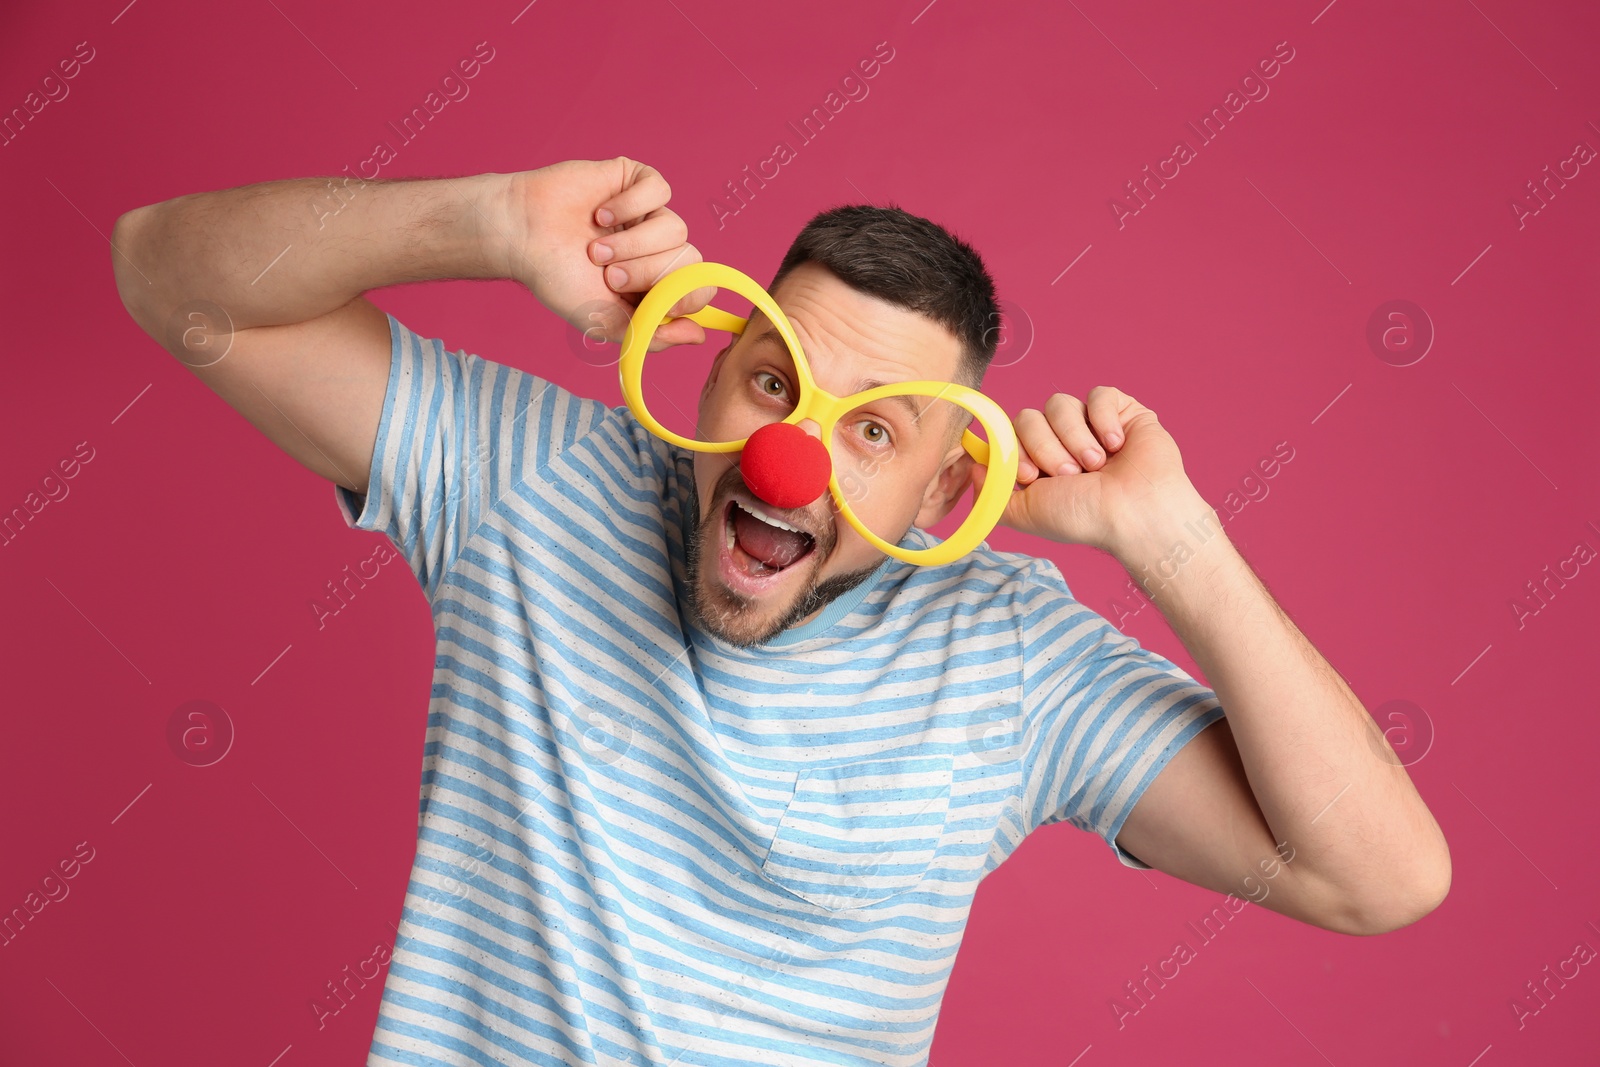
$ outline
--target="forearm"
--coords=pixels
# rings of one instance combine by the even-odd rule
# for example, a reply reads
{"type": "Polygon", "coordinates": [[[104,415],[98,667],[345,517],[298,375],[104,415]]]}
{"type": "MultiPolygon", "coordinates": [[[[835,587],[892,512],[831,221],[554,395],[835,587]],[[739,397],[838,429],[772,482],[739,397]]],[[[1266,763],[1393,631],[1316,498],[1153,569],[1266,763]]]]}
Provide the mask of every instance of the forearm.
{"type": "Polygon", "coordinates": [[[1377,726],[1349,687],[1282,611],[1224,533],[1212,509],[1196,494],[1169,515],[1153,521],[1116,551],[1117,556],[1162,611],[1215,692],[1227,716],[1252,793],[1276,840],[1292,846],[1297,874],[1325,882],[1333,896],[1380,919],[1443,894],[1449,879],[1448,851],[1441,831],[1377,726]]]}
{"type": "Polygon", "coordinates": [[[117,286],[131,314],[146,328],[164,322],[174,309],[197,299],[221,305],[237,329],[302,322],[337,309],[367,291],[399,283],[448,278],[489,278],[505,276],[499,227],[492,217],[499,211],[506,175],[489,174],[447,179],[353,182],[315,178],[276,181],[184,196],[131,211],[118,220],[112,238],[117,286]]]}

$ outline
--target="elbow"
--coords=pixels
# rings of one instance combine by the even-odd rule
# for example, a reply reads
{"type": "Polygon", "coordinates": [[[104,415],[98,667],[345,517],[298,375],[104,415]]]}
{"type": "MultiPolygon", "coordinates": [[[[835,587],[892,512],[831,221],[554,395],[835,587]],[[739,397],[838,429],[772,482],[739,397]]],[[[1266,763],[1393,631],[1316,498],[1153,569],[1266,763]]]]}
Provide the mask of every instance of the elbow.
{"type": "Polygon", "coordinates": [[[1441,845],[1439,853],[1408,878],[1385,885],[1380,892],[1344,908],[1329,929],[1357,936],[1369,936],[1391,932],[1415,923],[1432,912],[1442,904],[1448,894],[1451,883],[1452,871],[1448,850],[1441,845]]]}
{"type": "Polygon", "coordinates": [[[142,207],[125,213],[119,217],[114,225],[110,240],[113,273],[119,296],[125,308],[134,319],[147,329],[148,298],[152,283],[149,278],[143,275],[135,264],[139,251],[139,236],[142,225],[150,208],[142,207]]]}

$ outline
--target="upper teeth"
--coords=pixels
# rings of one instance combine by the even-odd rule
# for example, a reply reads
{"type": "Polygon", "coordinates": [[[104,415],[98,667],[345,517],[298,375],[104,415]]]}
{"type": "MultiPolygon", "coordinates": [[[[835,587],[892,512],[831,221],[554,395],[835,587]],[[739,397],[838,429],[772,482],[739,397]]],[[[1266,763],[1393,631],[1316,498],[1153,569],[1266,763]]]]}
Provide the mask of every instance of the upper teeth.
{"type": "Polygon", "coordinates": [[[804,531],[770,516],[764,514],[746,505],[742,501],[735,500],[736,505],[748,513],[764,522],[784,530],[805,535],[804,531]]]}

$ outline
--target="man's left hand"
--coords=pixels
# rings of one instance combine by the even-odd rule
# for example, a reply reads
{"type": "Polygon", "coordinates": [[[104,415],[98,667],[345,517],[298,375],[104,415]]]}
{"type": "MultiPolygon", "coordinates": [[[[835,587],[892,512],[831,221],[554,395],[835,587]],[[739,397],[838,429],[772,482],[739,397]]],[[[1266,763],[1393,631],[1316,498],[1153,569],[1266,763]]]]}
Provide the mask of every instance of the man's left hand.
{"type": "MultiPolygon", "coordinates": [[[[1089,391],[1086,402],[1068,394],[1054,393],[1041,409],[1024,409],[1013,421],[1021,446],[1017,484],[1000,521],[1004,526],[1059,542],[1088,544],[1120,557],[1169,523],[1178,524],[1207,506],[1187,478],[1175,440],[1158,422],[1156,414],[1123,391],[1099,385],[1089,391]]],[[[984,468],[973,465],[974,492],[983,485],[984,468]]]]}

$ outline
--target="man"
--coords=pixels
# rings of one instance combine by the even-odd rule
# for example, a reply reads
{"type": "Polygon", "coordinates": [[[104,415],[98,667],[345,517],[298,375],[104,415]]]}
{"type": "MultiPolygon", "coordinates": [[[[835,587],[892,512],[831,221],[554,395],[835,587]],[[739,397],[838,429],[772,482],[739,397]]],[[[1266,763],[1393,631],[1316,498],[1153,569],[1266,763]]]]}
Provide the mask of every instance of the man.
{"type": "MultiPolygon", "coordinates": [[[[1268,596],[1184,475],[1177,447],[1149,409],[1115,388],[1051,397],[1014,418],[1024,455],[1003,522],[1016,530],[1107,550],[1143,581],[1215,688],[1206,688],[1075,601],[1052,562],[982,546],[953,563],[921,567],[881,553],[840,517],[829,494],[789,510],[763,502],[742,479],[738,452],[690,452],[652,435],[629,413],[414,334],[361,295],[388,284],[442,278],[516,278],[565,321],[621,340],[630,309],[671,268],[700,259],[653,168],[619,157],[508,175],[344,186],[331,218],[323,181],[277,182],[181,198],[124,214],[113,235],[117,285],[134,319],[292,457],[333,482],[347,523],[389,535],[427,592],[439,636],[416,858],[369,1063],[922,1064],[976,887],[1035,827],[1064,820],[1101,836],[1126,866],[1151,867],[1337,932],[1371,935],[1416,921],[1446,896],[1451,866],[1440,830],[1360,702],[1268,596]]],[[[994,289],[977,253],[936,225],[892,208],[824,211],[796,238],[771,287],[822,389],[845,396],[869,380],[978,382],[994,347],[994,289]]],[[[919,437],[873,480],[873,513],[910,549],[936,543],[928,532],[984,474],[947,424],[919,437]]],[[[695,413],[709,440],[749,432],[748,389],[781,397],[756,353],[771,352],[773,323],[759,312],[712,364],[695,413]]],[[[703,343],[704,289],[679,301],[649,347],[703,343]]]]}

